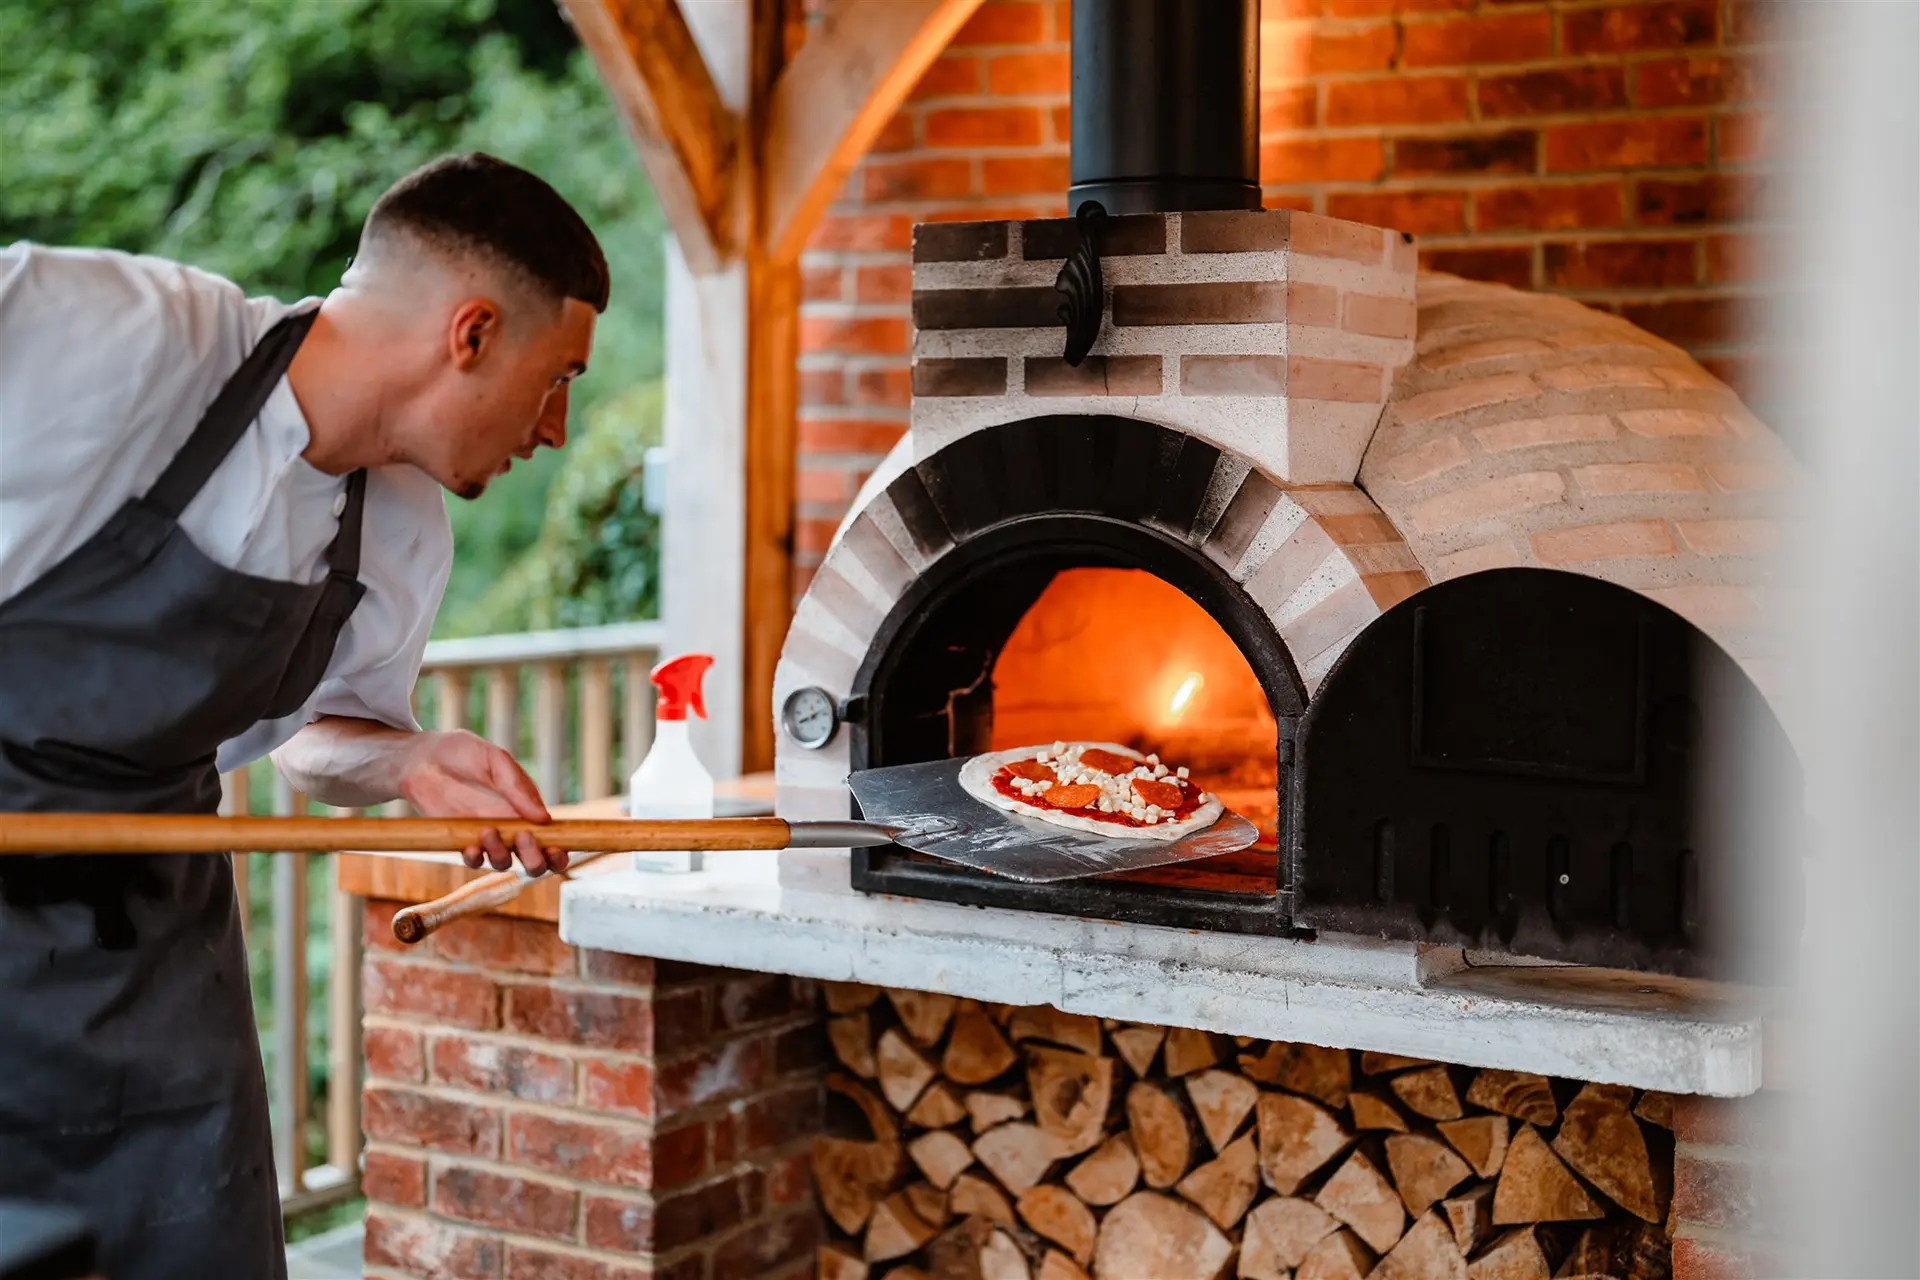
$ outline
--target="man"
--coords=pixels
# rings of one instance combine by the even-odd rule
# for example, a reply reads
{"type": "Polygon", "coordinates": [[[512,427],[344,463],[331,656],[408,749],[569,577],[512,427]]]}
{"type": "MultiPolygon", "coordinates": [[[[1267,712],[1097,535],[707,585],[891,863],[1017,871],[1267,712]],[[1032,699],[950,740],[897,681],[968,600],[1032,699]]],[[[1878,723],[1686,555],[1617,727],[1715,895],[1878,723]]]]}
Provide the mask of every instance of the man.
{"type": "MultiPolygon", "coordinates": [[[[544,181],[492,158],[473,154],[434,163],[400,181],[374,205],[341,286],[317,304],[248,299],[230,282],[160,259],[17,244],[0,251],[0,811],[213,812],[221,773],[269,752],[295,787],[326,803],[359,807],[403,796],[424,814],[547,821],[540,794],[509,754],[470,734],[420,732],[409,699],[449,568],[451,544],[441,489],[473,500],[517,458],[565,442],[568,383],[586,369],[595,319],[609,297],[606,261],[586,224],[544,181]]],[[[0,858],[0,1191],[80,1206],[101,1230],[103,1272],[114,1280],[238,1280],[285,1275],[264,1088],[229,859],[222,856],[0,858]]],[[[512,850],[491,830],[467,863],[565,869],[564,851],[542,849],[523,826],[512,850]]]]}

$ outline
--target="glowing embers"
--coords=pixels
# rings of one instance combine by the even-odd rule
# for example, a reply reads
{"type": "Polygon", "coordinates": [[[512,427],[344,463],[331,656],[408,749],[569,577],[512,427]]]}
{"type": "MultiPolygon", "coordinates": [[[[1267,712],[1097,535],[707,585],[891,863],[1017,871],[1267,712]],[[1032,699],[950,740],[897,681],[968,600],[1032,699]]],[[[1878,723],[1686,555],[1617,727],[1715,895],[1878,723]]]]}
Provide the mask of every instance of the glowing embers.
{"type": "Polygon", "coordinates": [[[1277,825],[1276,725],[1259,682],[1238,648],[1208,613],[1185,594],[1144,570],[1074,568],[1057,574],[1015,628],[994,663],[992,750],[1053,741],[1113,742],[1186,765],[1194,782],[1260,827],[1264,844],[1272,844],[1277,825]]]}

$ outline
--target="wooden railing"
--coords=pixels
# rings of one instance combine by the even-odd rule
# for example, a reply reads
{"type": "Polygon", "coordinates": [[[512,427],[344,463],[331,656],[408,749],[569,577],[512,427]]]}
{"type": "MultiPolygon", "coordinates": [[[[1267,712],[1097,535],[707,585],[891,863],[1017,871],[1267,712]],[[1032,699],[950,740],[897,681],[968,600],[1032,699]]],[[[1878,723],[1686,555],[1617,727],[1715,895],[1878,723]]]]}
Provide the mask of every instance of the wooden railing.
{"type": "MultiPolygon", "coordinates": [[[[361,900],[336,890],[331,855],[283,854],[235,856],[236,887],[254,970],[269,974],[263,1026],[276,1160],[284,1209],[289,1215],[354,1195],[359,1181],[361,900]],[[262,910],[253,904],[254,876],[271,877],[262,910]],[[328,1065],[323,1080],[316,1082],[309,1067],[316,1050],[328,1065]],[[315,999],[308,980],[317,971],[325,984],[324,998],[315,999]],[[310,952],[317,929],[325,934],[325,958],[310,952]],[[328,903],[324,918],[314,920],[315,893],[328,903]]],[[[657,621],[493,636],[429,643],[414,701],[417,715],[429,728],[473,730],[514,752],[529,768],[549,804],[594,799],[612,794],[652,742],[654,700],[647,676],[659,656],[663,633],[657,621]]],[[[264,763],[224,777],[225,813],[348,813],[311,805],[264,763]]],[[[382,811],[404,815],[405,803],[393,802],[382,811]]]]}

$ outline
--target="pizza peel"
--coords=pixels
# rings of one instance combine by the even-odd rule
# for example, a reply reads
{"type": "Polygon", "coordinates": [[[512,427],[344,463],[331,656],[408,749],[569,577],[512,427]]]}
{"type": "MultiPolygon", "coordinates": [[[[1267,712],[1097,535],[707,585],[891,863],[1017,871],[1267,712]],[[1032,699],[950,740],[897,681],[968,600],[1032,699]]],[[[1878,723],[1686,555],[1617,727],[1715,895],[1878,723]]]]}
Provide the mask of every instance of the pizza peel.
{"type": "Polygon", "coordinates": [[[963,758],[855,771],[848,782],[864,820],[895,829],[894,843],[911,850],[1025,883],[1049,883],[1214,857],[1246,849],[1256,842],[1259,830],[1249,821],[1229,811],[1211,826],[1170,841],[1083,833],[986,805],[964,791],[959,779],[963,758]]]}

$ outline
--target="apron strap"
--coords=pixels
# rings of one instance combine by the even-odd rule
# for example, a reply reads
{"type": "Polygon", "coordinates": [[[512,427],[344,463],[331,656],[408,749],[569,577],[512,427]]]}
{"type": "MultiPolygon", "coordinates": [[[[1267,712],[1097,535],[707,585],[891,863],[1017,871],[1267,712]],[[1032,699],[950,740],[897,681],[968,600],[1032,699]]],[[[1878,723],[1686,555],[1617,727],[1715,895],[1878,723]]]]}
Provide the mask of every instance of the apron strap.
{"type": "Polygon", "coordinates": [[[357,579],[361,556],[363,510],[368,473],[364,468],[351,473],[346,484],[346,503],[342,510],[337,532],[326,553],[330,575],[357,579]]]}
{"type": "MultiPolygon", "coordinates": [[[[200,420],[184,447],[179,451],[146,496],[146,502],[176,521],[249,427],[291,363],[317,315],[318,307],[304,312],[286,316],[265,335],[221,389],[200,420]]],[[[358,564],[358,522],[356,517],[352,551],[358,564]]]]}

